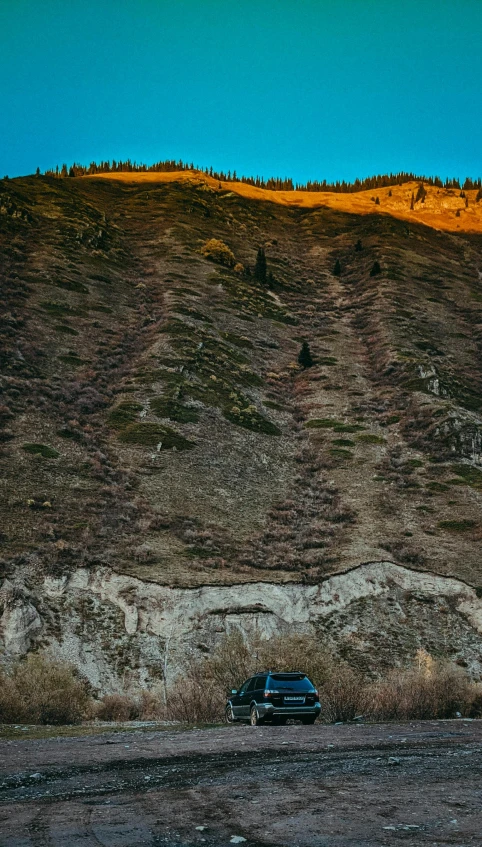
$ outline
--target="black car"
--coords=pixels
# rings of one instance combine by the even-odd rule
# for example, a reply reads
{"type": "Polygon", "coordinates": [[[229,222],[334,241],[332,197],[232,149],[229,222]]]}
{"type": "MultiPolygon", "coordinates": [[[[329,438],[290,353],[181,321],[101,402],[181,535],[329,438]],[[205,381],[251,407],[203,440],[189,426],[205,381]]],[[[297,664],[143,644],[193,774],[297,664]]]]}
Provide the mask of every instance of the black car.
{"type": "Polygon", "coordinates": [[[239,690],[233,688],[228,698],[225,711],[226,722],[249,721],[253,727],[268,722],[275,724],[285,724],[288,718],[300,719],[304,724],[313,724],[321,710],[318,693],[314,685],[303,672],[282,672],[266,671],[257,674],[245,681],[239,690]]]}

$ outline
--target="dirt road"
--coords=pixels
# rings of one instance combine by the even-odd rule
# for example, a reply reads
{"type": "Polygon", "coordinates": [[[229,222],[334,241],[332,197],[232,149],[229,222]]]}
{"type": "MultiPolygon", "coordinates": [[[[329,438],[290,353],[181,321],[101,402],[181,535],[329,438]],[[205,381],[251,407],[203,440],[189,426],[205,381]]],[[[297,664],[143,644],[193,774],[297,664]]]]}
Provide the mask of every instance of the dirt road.
{"type": "Polygon", "coordinates": [[[288,847],[360,847],[367,845],[482,845],[482,721],[459,720],[395,725],[250,727],[239,726],[213,729],[114,732],[98,736],[0,742],[0,846],[7,847],[128,847],[163,845],[220,847],[237,843],[250,847],[281,845],[288,847]]]}

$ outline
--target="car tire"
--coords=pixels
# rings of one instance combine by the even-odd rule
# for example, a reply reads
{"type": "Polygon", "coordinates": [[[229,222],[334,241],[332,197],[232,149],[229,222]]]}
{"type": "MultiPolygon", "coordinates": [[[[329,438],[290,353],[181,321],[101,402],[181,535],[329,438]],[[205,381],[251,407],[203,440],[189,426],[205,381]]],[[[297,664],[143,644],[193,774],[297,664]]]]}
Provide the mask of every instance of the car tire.
{"type": "Polygon", "coordinates": [[[233,724],[236,720],[233,712],[232,707],[229,703],[225,709],[225,720],[227,724],[233,724]]]}
{"type": "Polygon", "coordinates": [[[256,706],[252,705],[250,711],[250,725],[253,726],[258,726],[262,725],[263,721],[259,716],[257,710],[256,706]]]}
{"type": "Polygon", "coordinates": [[[301,718],[303,725],[311,725],[315,724],[316,716],[307,716],[301,718]]]}

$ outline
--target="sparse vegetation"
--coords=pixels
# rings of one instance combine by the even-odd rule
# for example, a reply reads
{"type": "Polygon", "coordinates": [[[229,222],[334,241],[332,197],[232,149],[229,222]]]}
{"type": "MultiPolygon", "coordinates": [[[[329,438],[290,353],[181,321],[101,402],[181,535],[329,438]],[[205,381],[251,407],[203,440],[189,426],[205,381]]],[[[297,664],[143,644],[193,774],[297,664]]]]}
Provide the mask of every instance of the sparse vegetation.
{"type": "Polygon", "coordinates": [[[199,414],[194,408],[184,405],[180,402],[163,397],[159,397],[150,400],[149,404],[152,411],[160,418],[167,418],[180,423],[196,423],[199,419],[199,414]]]}
{"type": "Polygon", "coordinates": [[[55,459],[59,458],[60,453],[50,446],[37,443],[26,443],[22,445],[22,449],[29,454],[41,456],[42,458],[55,459]]]}
{"type": "Polygon", "coordinates": [[[123,401],[114,408],[110,413],[107,419],[108,424],[115,429],[122,430],[128,425],[137,420],[140,411],[142,411],[142,404],[134,401],[123,401]]]}
{"type": "MultiPolygon", "coordinates": [[[[273,580],[318,584],[355,561],[358,549],[367,560],[388,559],[404,566],[479,584],[481,390],[479,249],[477,237],[463,233],[469,222],[477,229],[481,209],[473,199],[480,185],[439,188],[424,180],[427,197],[414,216],[407,211],[412,187],[393,187],[393,202],[386,204],[387,184],[375,179],[361,208],[375,213],[370,195],[408,222],[389,215],[358,214],[354,207],[364,198],[336,197],[337,211],[304,195],[306,208],[258,202],[199,176],[169,183],[40,177],[11,180],[1,188],[0,243],[0,362],[1,367],[0,450],[6,499],[0,539],[7,583],[26,584],[34,598],[44,574],[68,580],[79,566],[111,568],[143,579],[184,586],[273,580]],[[303,339],[309,339],[314,367],[301,373],[297,361],[303,339]],[[267,258],[266,284],[256,275],[254,264],[260,244],[267,258]],[[221,256],[200,254],[213,234],[222,245],[221,256]],[[427,224],[443,205],[447,208],[436,231],[427,224]],[[376,257],[384,270],[375,282],[368,275],[376,257]],[[344,285],[331,274],[338,255],[344,285]],[[469,192],[469,214],[461,213],[469,192]]],[[[142,635],[118,644],[113,630],[103,642],[82,634],[95,650],[115,653],[115,674],[136,663],[142,635]]],[[[45,628],[38,639],[61,638],[68,616],[58,618],[57,601],[45,596],[38,610],[45,628]]],[[[407,620],[403,637],[418,638],[426,623],[407,620]]],[[[399,660],[405,648],[397,640],[392,652],[399,660]]]]}
{"type": "Polygon", "coordinates": [[[15,664],[10,672],[0,670],[0,722],[9,723],[57,724],[78,723],[86,713],[89,705],[89,689],[87,684],[71,666],[38,654],[30,654],[23,660],[15,664]]]}
{"type": "Polygon", "coordinates": [[[440,521],[438,525],[442,529],[452,532],[456,533],[465,532],[474,529],[477,525],[476,520],[466,519],[461,519],[457,520],[446,520],[440,521]]]}
{"type": "Polygon", "coordinates": [[[171,428],[150,422],[129,423],[120,433],[119,438],[124,444],[136,446],[156,447],[163,450],[175,449],[181,451],[191,449],[195,446],[193,442],[187,439],[171,428]]]}
{"type": "Polygon", "coordinates": [[[475,717],[480,711],[481,693],[463,668],[444,660],[435,660],[424,650],[418,650],[411,667],[394,669],[378,680],[371,679],[352,669],[349,664],[323,648],[315,636],[308,635],[276,636],[266,641],[246,641],[238,629],[221,639],[213,653],[188,664],[181,682],[172,689],[168,703],[168,714],[172,718],[189,722],[221,720],[223,712],[225,694],[234,686],[239,687],[244,680],[261,668],[271,667],[281,671],[300,669],[306,672],[319,690],[322,707],[321,719],[326,722],[349,721],[359,716],[374,720],[396,720],[453,718],[458,713],[475,717]]]}

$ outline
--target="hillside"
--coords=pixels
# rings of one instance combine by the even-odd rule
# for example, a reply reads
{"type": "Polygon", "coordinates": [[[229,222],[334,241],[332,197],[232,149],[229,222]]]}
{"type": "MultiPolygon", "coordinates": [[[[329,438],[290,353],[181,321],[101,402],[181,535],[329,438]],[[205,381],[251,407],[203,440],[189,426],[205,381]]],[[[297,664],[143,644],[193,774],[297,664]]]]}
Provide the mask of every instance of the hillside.
{"type": "Polygon", "coordinates": [[[482,650],[482,580],[480,552],[482,533],[482,205],[467,191],[468,207],[454,190],[428,188],[425,200],[409,210],[413,184],[384,189],[353,195],[263,191],[241,183],[221,185],[205,176],[149,173],[60,179],[42,176],[0,181],[0,386],[2,597],[0,628],[7,655],[44,645],[77,662],[99,687],[111,687],[128,672],[145,683],[157,675],[166,639],[178,636],[180,654],[197,641],[209,644],[228,626],[241,624],[267,633],[283,626],[314,627],[348,659],[372,670],[413,653],[417,646],[453,654],[479,673],[482,650]],[[212,262],[200,249],[211,238],[222,240],[234,254],[235,267],[212,262]],[[273,281],[269,287],[253,276],[258,248],[263,246],[273,281]],[[296,361],[303,340],[309,341],[315,366],[302,371],[296,361]]]}

